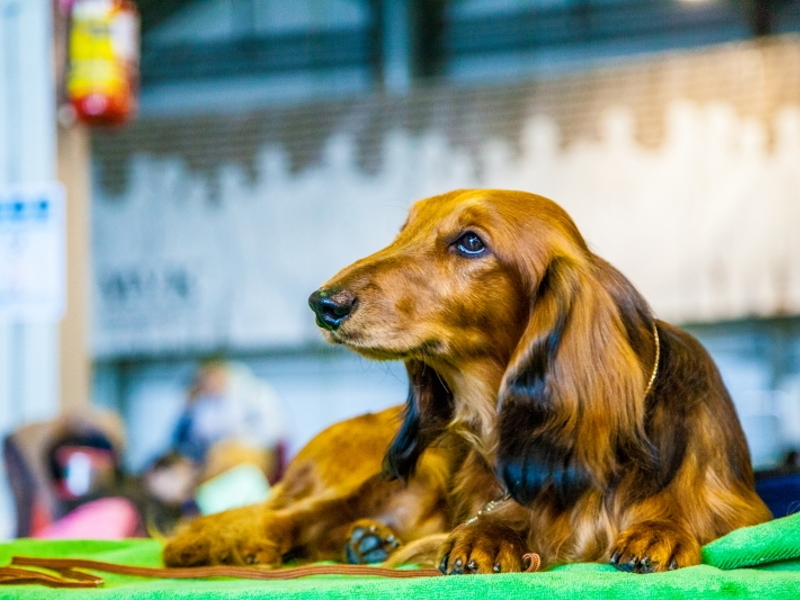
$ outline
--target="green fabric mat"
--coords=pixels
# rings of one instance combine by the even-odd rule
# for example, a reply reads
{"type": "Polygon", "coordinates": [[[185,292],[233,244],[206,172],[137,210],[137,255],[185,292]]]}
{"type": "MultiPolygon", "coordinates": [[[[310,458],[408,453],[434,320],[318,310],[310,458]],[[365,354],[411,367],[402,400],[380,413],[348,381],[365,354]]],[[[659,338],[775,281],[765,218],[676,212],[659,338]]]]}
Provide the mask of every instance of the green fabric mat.
{"type": "MultiPolygon", "coordinates": [[[[321,576],[289,581],[219,580],[163,580],[104,574],[107,584],[100,589],[55,590],[39,586],[0,586],[0,598],[39,599],[59,598],[138,599],[278,599],[387,599],[478,600],[543,598],[547,600],[611,599],[660,600],[675,598],[700,598],[800,600],[800,513],[757,526],[738,530],[706,546],[703,551],[704,564],[663,574],[638,575],[619,572],[607,565],[583,564],[563,566],[542,573],[460,576],[394,580],[366,577],[321,576]]],[[[0,545],[0,564],[7,564],[12,555],[85,558],[144,566],[160,566],[160,544],[152,540],[98,541],[58,541],[18,540],[0,545]]]]}

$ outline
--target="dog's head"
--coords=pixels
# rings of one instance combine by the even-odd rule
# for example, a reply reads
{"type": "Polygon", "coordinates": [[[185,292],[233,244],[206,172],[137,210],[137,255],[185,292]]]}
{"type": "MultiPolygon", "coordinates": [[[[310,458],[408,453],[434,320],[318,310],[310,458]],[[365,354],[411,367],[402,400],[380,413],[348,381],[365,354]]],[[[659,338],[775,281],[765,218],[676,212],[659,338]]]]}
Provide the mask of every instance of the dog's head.
{"type": "Polygon", "coordinates": [[[568,214],[552,201],[528,193],[497,190],[461,190],[416,202],[395,241],[386,248],[347,267],[312,294],[309,302],[328,341],[345,345],[369,358],[405,360],[412,387],[406,420],[387,457],[389,470],[400,477],[410,474],[421,451],[448,427],[457,424],[490,460],[497,450],[498,472],[516,499],[527,502],[547,486],[566,500],[581,487],[611,470],[614,452],[581,441],[582,436],[600,437],[613,448],[633,442],[622,431],[641,431],[643,393],[647,369],[639,355],[646,351],[651,316],[642,299],[619,273],[592,254],[568,214]]]}

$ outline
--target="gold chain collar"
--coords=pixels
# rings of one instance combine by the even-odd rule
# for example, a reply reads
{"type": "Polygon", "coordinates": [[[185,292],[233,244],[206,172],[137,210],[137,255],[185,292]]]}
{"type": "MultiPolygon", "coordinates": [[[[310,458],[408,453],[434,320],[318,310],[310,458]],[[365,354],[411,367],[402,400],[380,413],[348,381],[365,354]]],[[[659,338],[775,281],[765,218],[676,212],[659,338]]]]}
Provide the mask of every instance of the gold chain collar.
{"type": "Polygon", "coordinates": [[[657,325],[655,320],[653,320],[653,335],[655,343],[655,358],[652,372],[644,394],[645,399],[651,391],[658,372],[660,357],[660,342],[657,325]]]}

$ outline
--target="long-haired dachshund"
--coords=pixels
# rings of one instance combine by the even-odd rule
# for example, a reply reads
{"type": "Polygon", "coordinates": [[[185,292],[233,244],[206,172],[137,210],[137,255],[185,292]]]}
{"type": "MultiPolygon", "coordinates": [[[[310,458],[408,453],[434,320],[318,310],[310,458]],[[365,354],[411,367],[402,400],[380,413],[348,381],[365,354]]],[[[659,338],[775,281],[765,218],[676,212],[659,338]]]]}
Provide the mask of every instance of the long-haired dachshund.
{"type": "Polygon", "coordinates": [[[582,561],[609,561],[626,572],[662,571],[699,563],[700,546],[734,529],[770,519],[769,511],[755,493],[748,449],[731,400],[709,355],[690,334],[656,319],[644,299],[614,267],[592,253],[567,213],[552,201],[527,193],[497,190],[462,190],[416,202],[394,243],[344,269],[311,296],[310,304],[327,339],[375,360],[405,360],[411,389],[401,422],[398,408],[340,423],[314,439],[298,455],[267,504],[199,519],[167,544],[164,555],[168,565],[253,561],[277,566],[288,553],[312,559],[338,558],[354,562],[423,560],[432,547],[442,571],[453,574],[519,571],[526,551],[539,553],[545,565],[582,561]]]}

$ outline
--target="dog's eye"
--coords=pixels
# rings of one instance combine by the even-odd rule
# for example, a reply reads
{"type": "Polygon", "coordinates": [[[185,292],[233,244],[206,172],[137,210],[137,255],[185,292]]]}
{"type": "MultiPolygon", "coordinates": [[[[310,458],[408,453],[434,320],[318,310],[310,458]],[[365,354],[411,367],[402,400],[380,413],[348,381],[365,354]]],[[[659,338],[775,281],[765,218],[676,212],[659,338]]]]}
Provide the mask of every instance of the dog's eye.
{"type": "Polygon", "coordinates": [[[458,238],[454,244],[456,251],[460,254],[467,257],[476,257],[485,253],[486,247],[482,239],[476,234],[472,232],[466,232],[458,238]]]}

